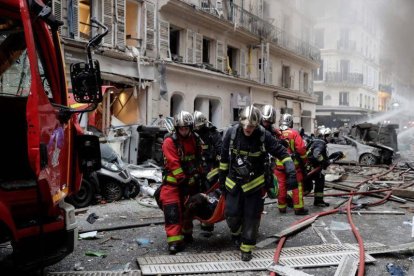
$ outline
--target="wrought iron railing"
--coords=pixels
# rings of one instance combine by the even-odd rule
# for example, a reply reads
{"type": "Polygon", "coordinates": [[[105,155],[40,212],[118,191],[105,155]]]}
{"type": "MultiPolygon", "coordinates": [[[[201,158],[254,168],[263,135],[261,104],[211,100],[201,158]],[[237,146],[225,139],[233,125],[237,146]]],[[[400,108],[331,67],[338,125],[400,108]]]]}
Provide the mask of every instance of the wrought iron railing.
{"type": "Polygon", "coordinates": [[[363,85],[363,74],[357,73],[353,73],[333,72],[326,72],[325,78],[325,82],[330,83],[335,83],[351,85],[363,85]]]}
{"type": "Polygon", "coordinates": [[[228,2],[228,0],[224,6],[219,6],[213,5],[213,1],[203,0],[181,0],[198,8],[203,11],[230,22],[237,28],[241,28],[253,34],[258,36],[264,40],[285,49],[312,60],[319,61],[320,59],[320,50],[316,47],[303,40],[299,39],[252,13],[233,3],[228,2]]]}

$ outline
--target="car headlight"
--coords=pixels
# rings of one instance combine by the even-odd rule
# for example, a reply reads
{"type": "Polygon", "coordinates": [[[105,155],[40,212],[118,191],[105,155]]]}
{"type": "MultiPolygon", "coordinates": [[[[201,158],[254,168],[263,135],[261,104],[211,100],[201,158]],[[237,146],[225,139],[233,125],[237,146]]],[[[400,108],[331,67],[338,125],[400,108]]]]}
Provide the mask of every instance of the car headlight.
{"type": "Polygon", "coordinates": [[[114,171],[120,171],[120,168],[114,163],[112,163],[102,160],[101,163],[103,167],[109,170],[114,171]]]}

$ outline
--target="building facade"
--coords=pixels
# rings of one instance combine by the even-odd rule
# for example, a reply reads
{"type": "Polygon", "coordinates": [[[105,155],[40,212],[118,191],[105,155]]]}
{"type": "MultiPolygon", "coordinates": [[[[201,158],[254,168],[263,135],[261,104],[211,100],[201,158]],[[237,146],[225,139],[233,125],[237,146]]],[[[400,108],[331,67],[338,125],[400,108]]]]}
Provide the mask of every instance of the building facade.
{"type": "Polygon", "coordinates": [[[346,123],[351,124],[365,120],[380,109],[384,108],[385,100],[379,101],[379,76],[380,36],[378,22],[370,9],[364,1],[351,1],[336,0],[332,1],[326,1],[313,12],[316,18],[315,33],[315,44],[321,49],[321,61],[320,66],[314,73],[314,92],[318,99],[316,114],[318,125],[324,125],[328,127],[340,127],[346,123]]]}
{"type": "Polygon", "coordinates": [[[304,127],[307,132],[313,131],[315,115],[315,100],[312,94],[313,77],[312,73],[319,65],[319,50],[309,44],[313,36],[311,20],[303,13],[304,1],[254,0],[112,0],[94,1],[90,0],[53,0],[53,11],[65,24],[61,30],[64,43],[65,58],[68,64],[85,59],[84,49],[87,39],[97,31],[90,24],[90,18],[95,17],[109,27],[109,35],[104,38],[103,46],[94,53],[100,63],[105,86],[114,87],[106,92],[102,109],[102,128],[109,127],[112,115],[126,124],[140,123],[149,124],[161,116],[171,116],[181,110],[193,111],[198,110],[206,114],[211,122],[219,127],[225,127],[237,120],[239,108],[252,104],[259,107],[266,104],[274,105],[280,113],[293,113],[295,127],[304,127]]]}

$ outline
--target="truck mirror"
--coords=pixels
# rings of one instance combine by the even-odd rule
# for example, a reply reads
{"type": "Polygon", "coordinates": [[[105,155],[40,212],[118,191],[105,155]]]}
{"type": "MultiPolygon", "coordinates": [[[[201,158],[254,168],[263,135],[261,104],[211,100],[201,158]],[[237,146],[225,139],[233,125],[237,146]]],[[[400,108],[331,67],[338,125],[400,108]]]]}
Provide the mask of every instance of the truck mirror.
{"type": "Polygon", "coordinates": [[[102,101],[102,92],[101,87],[102,83],[100,69],[98,60],[93,60],[93,62],[87,63],[83,62],[71,64],[70,71],[72,86],[73,93],[75,101],[81,103],[98,103],[102,101]]]}
{"type": "Polygon", "coordinates": [[[101,169],[101,158],[100,145],[99,138],[94,135],[77,135],[76,138],[76,144],[79,162],[82,173],[89,173],[101,169]]]}

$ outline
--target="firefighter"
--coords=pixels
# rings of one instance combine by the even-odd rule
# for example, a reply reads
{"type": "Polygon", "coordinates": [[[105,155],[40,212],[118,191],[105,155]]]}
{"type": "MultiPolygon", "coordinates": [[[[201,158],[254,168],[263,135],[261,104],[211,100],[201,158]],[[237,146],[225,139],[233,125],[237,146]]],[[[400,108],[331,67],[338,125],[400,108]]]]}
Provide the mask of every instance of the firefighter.
{"type": "MultiPolygon", "coordinates": [[[[195,111],[193,115],[194,117],[194,130],[199,136],[202,142],[202,146],[203,152],[202,158],[203,172],[206,173],[206,178],[204,182],[203,192],[207,191],[208,189],[218,181],[219,174],[219,162],[222,145],[222,138],[219,132],[216,127],[211,124],[203,113],[199,111],[195,111]]],[[[201,229],[210,232],[214,230],[214,225],[207,224],[205,223],[201,223],[201,229]]]]}
{"type": "Polygon", "coordinates": [[[294,164],[286,149],[281,145],[260,125],[261,118],[261,114],[259,109],[253,106],[248,106],[241,111],[239,117],[239,123],[230,128],[226,133],[223,142],[220,164],[220,183],[222,191],[226,195],[225,217],[231,232],[234,243],[240,246],[242,261],[250,261],[252,257],[252,251],[256,243],[257,235],[264,204],[263,196],[266,192],[265,187],[265,165],[268,153],[279,159],[284,166],[287,176],[287,183],[290,188],[297,187],[294,164]]]}
{"type": "MultiPolygon", "coordinates": [[[[306,162],[306,147],[304,142],[298,131],[293,129],[293,117],[289,114],[282,114],[279,127],[282,133],[282,139],[286,140],[288,147],[287,149],[289,153],[294,161],[298,186],[292,190],[292,198],[295,215],[308,215],[308,210],[304,208],[303,193],[303,174],[306,162]]],[[[283,170],[284,168],[281,161],[277,159],[276,166],[276,171],[275,171],[279,184],[278,206],[280,213],[286,213],[287,203],[287,188],[286,177],[283,170]]]]}
{"type": "Polygon", "coordinates": [[[164,168],[163,183],[160,190],[159,199],[165,218],[165,228],[167,236],[168,247],[171,254],[174,254],[184,249],[184,242],[192,242],[192,217],[185,217],[184,202],[186,197],[199,193],[199,176],[202,172],[201,165],[201,145],[193,131],[193,116],[188,112],[182,111],[174,117],[174,122],[175,132],[165,137],[162,149],[164,156],[164,168]]]}
{"type": "Polygon", "coordinates": [[[211,124],[203,113],[199,111],[195,111],[193,115],[194,117],[194,132],[198,134],[202,142],[203,156],[203,169],[205,173],[207,173],[206,179],[208,184],[205,188],[206,190],[218,181],[219,163],[220,156],[222,145],[222,138],[219,132],[216,127],[211,124]]]}

